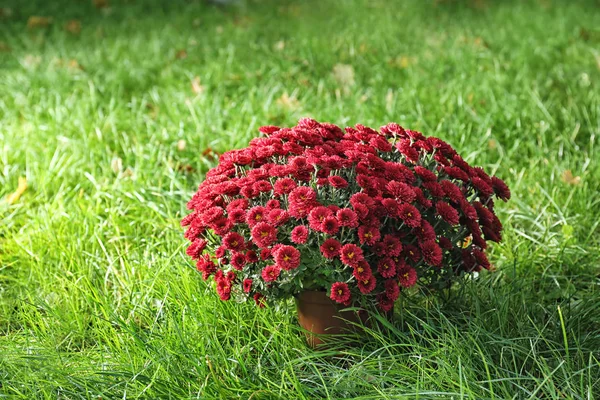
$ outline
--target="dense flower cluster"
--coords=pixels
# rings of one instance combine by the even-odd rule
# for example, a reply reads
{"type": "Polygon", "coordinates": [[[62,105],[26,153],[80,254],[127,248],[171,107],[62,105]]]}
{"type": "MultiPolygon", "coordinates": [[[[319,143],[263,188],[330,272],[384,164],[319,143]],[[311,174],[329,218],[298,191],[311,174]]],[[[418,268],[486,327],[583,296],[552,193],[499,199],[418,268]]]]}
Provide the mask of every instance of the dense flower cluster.
{"type": "Polygon", "coordinates": [[[446,142],[391,123],[377,131],[361,125],[343,130],[332,124],[302,118],[296,128],[260,127],[261,137],[253,139],[246,149],[229,151],[221,156],[218,166],[210,171],[187,206],[192,212],[181,223],[188,228],[185,235],[191,242],[187,250],[205,279],[214,275],[216,290],[222,300],[252,298],[261,307],[269,300],[288,297],[304,290],[326,290],[334,301],[344,304],[370,299],[384,311],[390,310],[401,291],[419,282],[430,287],[445,287],[461,274],[491,268],[484,252],[487,240],[497,242],[501,240],[502,226],[494,212],[493,195],[505,201],[510,198],[510,191],[502,180],[488,175],[483,169],[471,166],[446,142]]]}

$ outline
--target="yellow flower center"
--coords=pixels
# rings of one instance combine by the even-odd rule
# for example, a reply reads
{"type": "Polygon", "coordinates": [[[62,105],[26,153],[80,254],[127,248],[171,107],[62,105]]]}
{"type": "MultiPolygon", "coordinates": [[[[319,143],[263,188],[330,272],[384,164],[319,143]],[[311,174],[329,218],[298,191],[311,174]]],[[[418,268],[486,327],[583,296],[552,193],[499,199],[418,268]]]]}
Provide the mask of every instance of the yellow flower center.
{"type": "Polygon", "coordinates": [[[285,260],[283,261],[289,261],[291,258],[287,255],[285,255],[283,259],[285,260]]]}
{"type": "Polygon", "coordinates": [[[343,290],[339,289],[338,292],[339,295],[342,295],[343,294],[343,290]]]}
{"type": "Polygon", "coordinates": [[[364,271],[364,268],[360,267],[358,267],[357,270],[360,274],[361,273],[364,271]]]}
{"type": "Polygon", "coordinates": [[[265,231],[262,231],[260,234],[263,238],[268,236],[269,233],[265,231]]]}
{"type": "Polygon", "coordinates": [[[348,253],[347,256],[350,260],[351,259],[354,257],[354,253],[352,252],[350,253],[348,253]]]}

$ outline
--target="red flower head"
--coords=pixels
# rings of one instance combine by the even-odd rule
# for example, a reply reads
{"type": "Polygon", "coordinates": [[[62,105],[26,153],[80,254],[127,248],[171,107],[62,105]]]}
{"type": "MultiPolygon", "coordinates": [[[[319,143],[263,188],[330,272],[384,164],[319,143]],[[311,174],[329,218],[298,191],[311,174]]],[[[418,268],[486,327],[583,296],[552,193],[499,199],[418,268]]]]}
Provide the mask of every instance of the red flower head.
{"type": "Polygon", "coordinates": [[[371,246],[375,244],[381,237],[380,232],[376,227],[372,226],[363,226],[365,225],[359,227],[358,232],[359,240],[361,244],[366,244],[371,246]]]}
{"type": "Polygon", "coordinates": [[[221,278],[223,279],[218,279],[216,282],[216,289],[219,296],[221,300],[228,300],[230,299],[231,289],[231,284],[229,280],[225,278],[221,278]]]}
{"type": "Polygon", "coordinates": [[[402,182],[391,181],[387,183],[386,187],[389,193],[394,197],[402,202],[408,203],[412,203],[416,198],[416,194],[410,185],[402,182]]]}
{"type": "Polygon", "coordinates": [[[280,203],[279,201],[275,199],[270,199],[272,200],[268,200],[266,204],[266,209],[268,210],[279,209],[280,207],[280,203]]]}
{"type": "Polygon", "coordinates": [[[390,279],[385,281],[384,286],[385,290],[385,294],[388,299],[393,302],[398,299],[398,298],[400,294],[400,289],[397,281],[393,279],[390,279]]]}
{"type": "Polygon", "coordinates": [[[419,249],[415,246],[410,244],[406,244],[403,248],[401,255],[406,258],[416,263],[417,262],[421,259],[421,253],[419,249]]]}
{"type": "Polygon", "coordinates": [[[199,259],[207,244],[207,241],[203,239],[195,239],[186,250],[186,254],[193,258],[194,260],[198,260],[199,259]]]}
{"type": "Polygon", "coordinates": [[[349,288],[347,284],[342,282],[336,282],[332,284],[330,292],[330,298],[338,303],[345,304],[349,302],[351,298],[351,293],[349,288]]]}
{"type": "Polygon", "coordinates": [[[500,179],[496,177],[492,177],[491,179],[491,183],[494,191],[497,197],[505,201],[507,201],[510,199],[511,195],[510,189],[508,187],[505,183],[505,182],[500,179]]]}
{"type": "Polygon", "coordinates": [[[256,206],[249,210],[247,214],[246,221],[249,226],[252,227],[261,222],[264,222],[266,219],[265,213],[266,211],[264,207],[260,206],[256,206]]]}
{"type": "Polygon", "coordinates": [[[393,301],[387,297],[383,292],[382,294],[381,294],[377,296],[378,302],[377,306],[384,312],[388,312],[392,310],[394,305],[394,301],[393,301]]]}
{"type": "Polygon", "coordinates": [[[331,235],[335,235],[339,230],[340,226],[336,218],[332,216],[330,216],[325,218],[321,225],[321,231],[327,234],[331,235]]]}
{"type": "Polygon", "coordinates": [[[270,246],[276,239],[277,234],[277,230],[272,226],[266,223],[262,222],[255,225],[251,232],[252,238],[254,242],[258,247],[262,248],[270,246]]]}
{"type": "Polygon", "coordinates": [[[276,280],[279,276],[281,272],[281,269],[276,265],[268,265],[262,270],[261,275],[264,281],[267,282],[272,282],[276,280]]]}
{"type": "Polygon", "coordinates": [[[347,187],[348,183],[345,179],[341,177],[336,175],[328,176],[328,180],[331,186],[338,189],[342,189],[347,187]]]}
{"type": "Polygon", "coordinates": [[[396,275],[396,265],[392,258],[387,257],[382,259],[381,259],[378,264],[378,271],[382,277],[386,278],[390,278],[396,275]]]}
{"type": "Polygon", "coordinates": [[[404,266],[399,268],[397,272],[398,280],[399,285],[405,288],[412,287],[416,283],[417,279],[417,274],[416,270],[412,267],[408,266],[404,266]]]}
{"type": "Polygon", "coordinates": [[[319,231],[321,230],[321,226],[324,220],[328,217],[332,215],[332,211],[328,208],[323,206],[319,206],[312,209],[309,214],[308,219],[309,225],[311,229],[319,231]]]}
{"type": "Polygon", "coordinates": [[[294,190],[297,186],[296,182],[293,179],[289,178],[280,178],[275,182],[274,187],[274,194],[277,195],[283,195],[288,194],[294,190]]]}
{"type": "Polygon", "coordinates": [[[341,227],[345,227],[356,228],[358,225],[358,217],[356,213],[352,210],[348,208],[343,208],[338,210],[336,214],[337,219],[341,227]]]}
{"type": "Polygon", "coordinates": [[[341,247],[341,244],[336,240],[332,238],[325,240],[320,247],[321,252],[325,258],[332,259],[339,255],[341,247]]]}
{"type": "Polygon", "coordinates": [[[301,256],[300,252],[295,247],[287,245],[283,245],[274,252],[274,258],[278,266],[285,270],[291,270],[297,268],[300,264],[301,256]]]}
{"type": "Polygon", "coordinates": [[[341,261],[345,264],[351,266],[357,266],[359,262],[363,260],[363,253],[362,249],[354,244],[346,244],[340,249],[341,261]]]}
{"type": "Polygon", "coordinates": [[[383,241],[383,248],[386,255],[391,257],[400,255],[403,247],[400,241],[397,237],[388,234],[384,236],[383,241]]]}
{"type": "Polygon", "coordinates": [[[229,232],[224,236],[222,241],[223,247],[229,250],[235,251],[239,251],[243,250],[244,246],[244,240],[243,236],[236,232],[229,232]]]}
{"type": "Polygon", "coordinates": [[[443,220],[452,225],[457,225],[459,222],[459,215],[457,211],[453,207],[447,203],[439,200],[436,204],[436,210],[437,214],[441,216],[443,220]]]}
{"type": "Polygon", "coordinates": [[[364,278],[366,279],[358,280],[357,283],[359,289],[363,294],[367,294],[371,292],[375,289],[376,284],[376,280],[374,276],[372,274],[371,276],[364,278]]]}
{"type": "Polygon", "coordinates": [[[399,206],[399,216],[402,221],[409,227],[414,228],[419,227],[421,223],[421,215],[419,211],[413,206],[409,204],[405,203],[399,206]]]}
{"type": "Polygon", "coordinates": [[[254,263],[258,261],[258,257],[255,251],[251,250],[250,250],[246,252],[246,262],[249,263],[254,263]]]}
{"type": "Polygon", "coordinates": [[[233,268],[237,270],[241,271],[246,263],[246,256],[242,253],[237,253],[237,252],[233,254],[233,255],[230,262],[233,268]]]}
{"type": "Polygon", "coordinates": [[[266,304],[264,295],[263,295],[259,293],[255,293],[253,297],[254,300],[256,305],[260,308],[264,308],[266,304]]]}
{"type": "Polygon", "coordinates": [[[249,293],[251,291],[253,280],[251,279],[244,279],[243,284],[243,290],[245,293],[249,293]]]}
{"type": "Polygon", "coordinates": [[[357,264],[358,265],[353,268],[353,276],[358,280],[356,281],[361,281],[368,280],[368,278],[372,276],[372,271],[367,261],[363,260],[357,264]]]}
{"type": "Polygon", "coordinates": [[[302,225],[299,225],[292,229],[291,236],[291,241],[297,244],[302,244],[306,243],[308,236],[309,231],[307,230],[309,229],[302,225]]]}
{"type": "Polygon", "coordinates": [[[438,244],[433,240],[428,240],[430,241],[422,242],[420,245],[422,256],[426,263],[432,266],[440,267],[442,262],[442,251],[438,244]]]}
{"type": "Polygon", "coordinates": [[[275,226],[279,226],[286,223],[289,219],[290,218],[288,213],[284,210],[279,208],[276,208],[269,211],[267,217],[267,221],[275,226]]]}
{"type": "Polygon", "coordinates": [[[289,195],[289,202],[295,204],[299,206],[311,206],[316,200],[316,193],[311,187],[301,186],[291,191],[289,195]]]}

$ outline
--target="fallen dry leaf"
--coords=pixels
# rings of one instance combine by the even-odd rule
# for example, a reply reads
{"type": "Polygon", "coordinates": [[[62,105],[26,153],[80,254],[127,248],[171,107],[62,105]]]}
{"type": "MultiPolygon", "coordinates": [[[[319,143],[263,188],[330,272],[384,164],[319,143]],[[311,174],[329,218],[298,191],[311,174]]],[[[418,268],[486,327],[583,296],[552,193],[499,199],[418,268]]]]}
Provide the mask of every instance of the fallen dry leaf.
{"type": "Polygon", "coordinates": [[[197,170],[195,168],[188,164],[178,164],[177,169],[179,172],[188,173],[193,173],[197,170]]]}
{"type": "Polygon", "coordinates": [[[285,48],[285,41],[281,40],[274,44],[274,49],[278,51],[283,51],[285,48]]]}
{"type": "Polygon", "coordinates": [[[0,7],[0,18],[8,18],[12,16],[13,14],[13,12],[11,8],[5,7],[0,7]]]}
{"type": "Polygon", "coordinates": [[[114,157],[111,161],[111,169],[112,169],[114,173],[118,173],[122,171],[123,167],[123,163],[122,159],[118,157],[114,157]]]}
{"type": "Polygon", "coordinates": [[[108,0],[92,0],[92,4],[98,9],[107,8],[109,5],[108,0]]]}
{"type": "Polygon", "coordinates": [[[410,57],[403,55],[390,60],[388,63],[392,66],[402,69],[408,68],[409,67],[414,64],[416,64],[417,60],[415,57],[410,57]]]}
{"type": "Polygon", "coordinates": [[[177,148],[180,152],[181,151],[185,150],[186,146],[186,141],[184,140],[179,140],[177,143],[177,148]]]}
{"type": "Polygon", "coordinates": [[[393,110],[394,93],[392,89],[388,89],[385,99],[386,107],[386,109],[390,114],[393,110]]]}
{"type": "Polygon", "coordinates": [[[52,23],[53,19],[52,17],[34,16],[30,16],[27,22],[27,27],[30,29],[47,27],[52,23]]]}
{"type": "Polygon", "coordinates": [[[67,64],[67,68],[73,71],[83,71],[84,69],[78,62],[78,61],[74,59],[70,59],[67,64]]]}
{"type": "Polygon", "coordinates": [[[280,106],[290,109],[297,109],[300,105],[299,101],[293,96],[291,98],[286,91],[285,93],[283,93],[281,97],[276,100],[276,103],[280,106]]]}
{"type": "Polygon", "coordinates": [[[17,189],[13,193],[8,195],[6,199],[7,203],[9,204],[13,204],[18,201],[27,188],[27,181],[26,177],[19,177],[18,180],[18,184],[17,189]]]}
{"type": "Polygon", "coordinates": [[[196,94],[200,94],[204,92],[204,86],[201,85],[201,82],[199,77],[197,76],[192,79],[191,84],[192,91],[196,94]]]}
{"type": "Polygon", "coordinates": [[[581,181],[581,177],[579,176],[574,176],[571,170],[565,170],[562,174],[561,179],[562,177],[563,182],[564,182],[571,185],[578,185],[581,181]]]}
{"type": "Polygon", "coordinates": [[[152,119],[156,119],[157,116],[160,109],[159,107],[154,104],[150,103],[147,103],[146,106],[147,111],[148,109],[149,114],[152,119]]]}
{"type": "Polygon", "coordinates": [[[220,155],[218,152],[214,151],[211,147],[207,147],[202,153],[202,155],[208,158],[214,159],[218,159],[220,155]]]}
{"type": "Polygon", "coordinates": [[[175,54],[176,59],[183,59],[187,58],[188,55],[186,50],[182,49],[181,49],[177,51],[176,56],[175,54]]]}
{"type": "Polygon", "coordinates": [[[41,56],[27,55],[22,59],[22,64],[28,69],[32,69],[37,67],[41,62],[41,56]]]}
{"type": "Polygon", "coordinates": [[[81,23],[79,20],[73,19],[68,21],[65,25],[65,30],[70,33],[75,35],[79,35],[81,31],[81,23]]]}
{"type": "Polygon", "coordinates": [[[333,75],[338,84],[344,87],[348,87],[354,85],[355,81],[354,78],[354,71],[352,66],[347,64],[336,64],[333,69],[333,75]]]}

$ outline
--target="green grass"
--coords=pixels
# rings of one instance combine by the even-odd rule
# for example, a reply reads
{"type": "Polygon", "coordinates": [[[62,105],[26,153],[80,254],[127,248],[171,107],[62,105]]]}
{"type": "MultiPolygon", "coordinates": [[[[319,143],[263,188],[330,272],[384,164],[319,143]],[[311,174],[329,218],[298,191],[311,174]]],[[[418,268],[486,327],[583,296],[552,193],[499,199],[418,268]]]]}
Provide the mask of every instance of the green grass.
{"type": "Polygon", "coordinates": [[[600,132],[600,10],[598,1],[325,1],[249,1],[221,9],[196,1],[113,1],[109,10],[96,10],[89,1],[9,2],[0,20],[0,221],[0,398],[226,398],[279,399],[352,398],[592,399],[600,397],[600,174],[598,139],[600,132]],[[301,115],[345,125],[360,123],[377,127],[391,121],[446,139],[468,159],[503,177],[513,189],[513,200],[497,207],[505,227],[505,242],[493,247],[491,258],[498,271],[484,274],[452,292],[450,298],[406,298],[392,322],[361,336],[362,345],[314,351],[307,347],[296,324],[294,306],[260,310],[251,305],[219,301],[184,254],[185,241],[178,221],[186,214],[185,204],[214,160],[201,154],[209,147],[218,152],[245,145],[264,124],[293,125],[301,115]],[[338,63],[353,66],[354,84],[337,82],[332,72],[338,63]],[[13,206],[3,200],[25,176],[30,186],[13,206]],[[54,17],[50,27],[26,29],[30,15],[54,17]],[[81,20],[81,34],[68,33],[63,26],[69,19],[81,20]],[[193,93],[191,82],[197,75],[204,91],[193,93]],[[580,178],[579,183],[563,181],[565,170],[580,178]]]}

